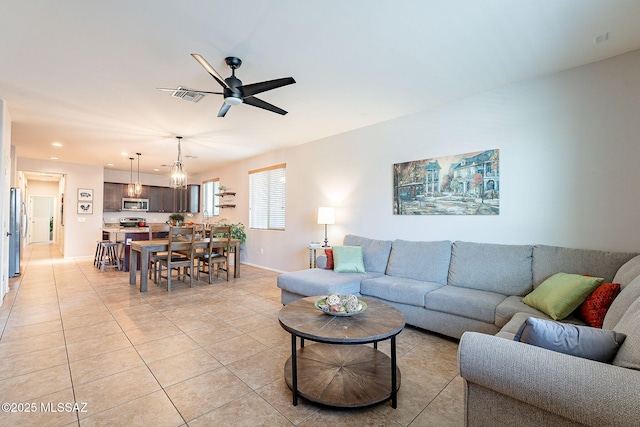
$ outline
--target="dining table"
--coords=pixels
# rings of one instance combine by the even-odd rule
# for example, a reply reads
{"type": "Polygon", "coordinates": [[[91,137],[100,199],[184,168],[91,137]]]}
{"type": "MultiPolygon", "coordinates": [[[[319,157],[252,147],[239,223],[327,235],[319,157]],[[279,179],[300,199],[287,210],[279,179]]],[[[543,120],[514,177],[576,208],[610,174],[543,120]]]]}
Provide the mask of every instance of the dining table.
{"type": "MultiPolygon", "coordinates": [[[[151,253],[168,251],[168,238],[162,239],[158,239],[134,241],[130,241],[130,250],[140,254],[140,292],[146,292],[148,287],[148,279],[149,257],[151,253]]],[[[231,239],[231,244],[234,248],[234,278],[240,278],[240,245],[241,241],[238,239],[231,239]]],[[[136,285],[137,274],[138,270],[138,257],[132,253],[129,259],[129,273],[130,277],[129,281],[130,285],[136,285]]],[[[203,249],[208,248],[211,237],[206,237],[202,239],[195,240],[194,245],[194,249],[203,249]]],[[[214,241],[213,246],[217,248],[224,248],[227,244],[227,238],[213,238],[214,241]]]]}

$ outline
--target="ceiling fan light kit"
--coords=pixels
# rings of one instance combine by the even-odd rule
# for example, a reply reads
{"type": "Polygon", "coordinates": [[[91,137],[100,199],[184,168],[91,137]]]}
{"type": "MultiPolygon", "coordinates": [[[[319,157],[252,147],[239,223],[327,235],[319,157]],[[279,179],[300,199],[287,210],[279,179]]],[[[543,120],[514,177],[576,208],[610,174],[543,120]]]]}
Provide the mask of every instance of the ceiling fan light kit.
{"type": "Polygon", "coordinates": [[[283,115],[287,114],[287,111],[273,105],[255,97],[256,94],[275,89],[290,84],[296,83],[292,77],[288,77],[251,84],[243,85],[241,80],[235,76],[235,70],[242,66],[242,61],[236,57],[226,57],[225,61],[232,71],[231,77],[223,78],[200,54],[191,54],[194,58],[218,83],[222,88],[224,92],[216,92],[195,90],[178,87],[177,89],[165,88],[158,88],[158,90],[173,92],[172,96],[192,101],[197,102],[205,95],[210,94],[223,95],[224,102],[218,113],[217,117],[224,117],[230,108],[242,104],[249,105],[283,115]]]}

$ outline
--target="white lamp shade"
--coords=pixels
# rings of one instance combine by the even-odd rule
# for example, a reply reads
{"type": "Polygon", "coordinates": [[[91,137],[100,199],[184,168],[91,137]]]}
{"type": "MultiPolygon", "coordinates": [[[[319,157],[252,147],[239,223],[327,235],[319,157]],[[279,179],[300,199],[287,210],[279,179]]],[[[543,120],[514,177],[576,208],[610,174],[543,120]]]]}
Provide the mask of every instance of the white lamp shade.
{"type": "Polygon", "coordinates": [[[335,222],[335,215],[334,208],[332,207],[319,207],[318,210],[318,218],[317,223],[320,224],[334,224],[335,222]]]}

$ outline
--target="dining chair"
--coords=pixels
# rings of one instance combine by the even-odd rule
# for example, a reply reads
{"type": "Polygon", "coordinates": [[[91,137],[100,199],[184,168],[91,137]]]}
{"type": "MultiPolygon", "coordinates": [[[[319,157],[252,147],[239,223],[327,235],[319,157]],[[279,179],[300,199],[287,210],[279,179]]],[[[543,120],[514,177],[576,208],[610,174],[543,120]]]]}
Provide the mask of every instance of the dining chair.
{"type": "Polygon", "coordinates": [[[193,287],[194,246],[195,236],[193,227],[181,227],[178,226],[170,228],[168,239],[167,255],[158,255],[159,267],[157,284],[160,285],[163,279],[167,279],[167,290],[171,291],[172,270],[176,269],[178,274],[176,278],[184,281],[187,274],[189,275],[189,281],[190,287],[193,287]],[[163,267],[166,267],[167,272],[166,276],[163,276],[163,267]]]}
{"type": "Polygon", "coordinates": [[[214,272],[216,272],[216,277],[219,277],[220,270],[226,271],[226,280],[229,281],[229,262],[231,239],[231,226],[212,226],[209,231],[210,242],[208,246],[203,253],[198,253],[196,257],[197,263],[197,280],[200,280],[200,272],[208,274],[208,283],[211,284],[214,272]],[[219,245],[218,241],[214,241],[215,238],[220,238],[227,239],[222,248],[219,245]]]}
{"type": "MultiPolygon", "coordinates": [[[[148,263],[149,279],[152,279],[157,285],[158,281],[158,272],[160,263],[158,257],[162,257],[167,255],[167,252],[153,252],[149,254],[149,259],[148,263]]],[[[167,238],[169,233],[170,227],[168,224],[155,225],[155,224],[150,227],[149,236],[149,240],[167,238]]]]}

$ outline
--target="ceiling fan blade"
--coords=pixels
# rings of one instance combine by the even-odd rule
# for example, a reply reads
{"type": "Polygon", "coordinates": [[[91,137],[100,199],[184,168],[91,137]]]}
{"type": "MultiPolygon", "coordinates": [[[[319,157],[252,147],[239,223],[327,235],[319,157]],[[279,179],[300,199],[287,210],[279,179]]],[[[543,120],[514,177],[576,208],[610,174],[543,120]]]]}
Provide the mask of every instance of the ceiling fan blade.
{"type": "Polygon", "coordinates": [[[223,87],[230,89],[230,87],[220,75],[201,55],[197,54],[191,54],[212,77],[223,87]]]}
{"type": "Polygon", "coordinates": [[[223,104],[217,116],[218,117],[224,117],[228,111],[231,107],[232,106],[226,103],[223,103],[223,104]]]}
{"type": "Polygon", "coordinates": [[[248,97],[259,93],[281,87],[287,85],[291,84],[296,83],[292,77],[283,78],[251,84],[241,86],[240,88],[242,91],[244,97],[248,97]]]}
{"type": "Polygon", "coordinates": [[[225,94],[221,92],[203,91],[191,89],[181,88],[157,88],[157,90],[164,91],[168,91],[172,92],[181,91],[197,93],[206,95],[207,94],[212,94],[221,95],[225,94]]]}
{"type": "Polygon", "coordinates": [[[250,105],[270,111],[283,115],[287,114],[287,111],[286,111],[264,101],[252,96],[250,96],[243,99],[243,103],[250,105]]]}

